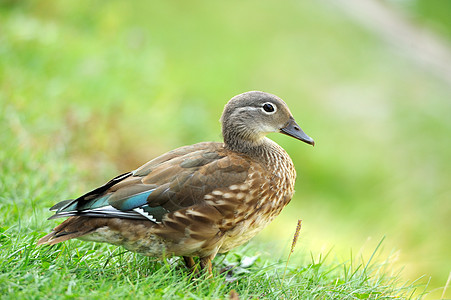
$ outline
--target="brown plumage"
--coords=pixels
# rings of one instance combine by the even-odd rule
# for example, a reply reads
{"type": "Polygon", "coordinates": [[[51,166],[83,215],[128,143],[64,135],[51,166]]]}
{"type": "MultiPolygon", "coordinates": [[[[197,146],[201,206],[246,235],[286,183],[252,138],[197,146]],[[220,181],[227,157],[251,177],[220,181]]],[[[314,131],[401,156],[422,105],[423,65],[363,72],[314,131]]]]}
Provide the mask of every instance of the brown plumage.
{"type": "Polygon", "coordinates": [[[50,218],[70,217],[39,240],[38,244],[54,244],[74,238],[91,241],[104,242],[122,246],[129,250],[148,256],[161,256],[174,255],[183,256],[188,267],[194,267],[193,257],[200,257],[201,265],[211,270],[211,261],[217,253],[227,252],[249,240],[274,219],[288,203],[293,195],[296,174],[292,161],[284,149],[264,136],[270,132],[281,132],[313,145],[313,140],[299,128],[285,103],[274,95],[255,91],[238,95],[231,99],[225,107],[221,120],[224,143],[206,142],[178,148],[150,161],[134,171],[120,175],[98,188],[74,200],[63,201],[50,208],[57,213],[50,218]]]}

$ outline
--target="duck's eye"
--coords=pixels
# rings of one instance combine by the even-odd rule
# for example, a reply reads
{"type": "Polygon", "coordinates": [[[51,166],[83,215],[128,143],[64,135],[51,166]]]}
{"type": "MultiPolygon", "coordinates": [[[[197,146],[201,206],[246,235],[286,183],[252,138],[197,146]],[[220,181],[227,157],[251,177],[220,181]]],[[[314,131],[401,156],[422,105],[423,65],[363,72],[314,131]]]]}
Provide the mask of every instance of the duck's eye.
{"type": "Polygon", "coordinates": [[[274,112],[275,110],[274,106],[270,103],[265,103],[264,105],[263,103],[263,108],[265,112],[270,113],[274,112]]]}

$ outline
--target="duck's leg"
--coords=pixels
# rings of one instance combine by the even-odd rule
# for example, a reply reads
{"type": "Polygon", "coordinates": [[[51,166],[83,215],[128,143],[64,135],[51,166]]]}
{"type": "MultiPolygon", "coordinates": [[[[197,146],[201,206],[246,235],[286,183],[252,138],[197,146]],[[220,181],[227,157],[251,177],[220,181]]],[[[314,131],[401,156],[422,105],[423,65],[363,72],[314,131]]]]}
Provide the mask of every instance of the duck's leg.
{"type": "Polygon", "coordinates": [[[207,272],[207,278],[212,277],[212,260],[216,255],[217,251],[214,252],[214,253],[210,255],[205,257],[201,257],[199,262],[200,268],[198,268],[198,266],[195,262],[193,258],[194,257],[183,256],[184,261],[187,268],[191,270],[192,274],[195,276],[199,276],[201,271],[207,272]]]}
{"type": "Polygon", "coordinates": [[[217,246],[214,250],[210,255],[204,257],[200,257],[200,268],[208,273],[208,276],[206,277],[210,278],[213,276],[212,273],[212,261],[215,257],[218,252],[219,248],[220,250],[220,245],[217,245],[217,246]]]}
{"type": "Polygon", "coordinates": [[[191,270],[193,270],[195,266],[195,263],[193,258],[191,257],[183,256],[184,261],[187,268],[191,270]]]}
{"type": "Polygon", "coordinates": [[[200,258],[200,266],[202,270],[206,270],[206,273],[207,271],[209,277],[212,276],[212,263],[211,261],[213,257],[214,259],[214,254],[212,258],[211,256],[200,258]]]}

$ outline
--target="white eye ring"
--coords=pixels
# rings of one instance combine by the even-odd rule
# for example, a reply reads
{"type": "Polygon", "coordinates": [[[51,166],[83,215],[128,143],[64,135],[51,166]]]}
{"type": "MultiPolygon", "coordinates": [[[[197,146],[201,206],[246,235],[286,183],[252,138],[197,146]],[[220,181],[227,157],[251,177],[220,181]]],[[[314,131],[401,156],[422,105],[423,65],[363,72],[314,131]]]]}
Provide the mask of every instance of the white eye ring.
{"type": "Polygon", "coordinates": [[[262,109],[265,114],[273,114],[277,111],[277,107],[273,103],[267,102],[262,105],[262,109]]]}

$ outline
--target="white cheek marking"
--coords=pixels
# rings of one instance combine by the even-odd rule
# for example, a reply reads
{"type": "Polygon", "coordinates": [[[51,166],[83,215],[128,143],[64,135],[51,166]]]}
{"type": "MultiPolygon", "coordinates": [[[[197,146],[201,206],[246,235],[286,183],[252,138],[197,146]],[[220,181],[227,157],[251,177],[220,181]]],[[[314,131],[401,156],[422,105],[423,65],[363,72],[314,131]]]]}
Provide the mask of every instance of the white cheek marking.
{"type": "Polygon", "coordinates": [[[241,112],[246,111],[253,111],[260,110],[260,107],[252,107],[248,106],[246,107],[242,107],[235,109],[231,115],[231,117],[233,117],[240,114],[241,112]]]}

